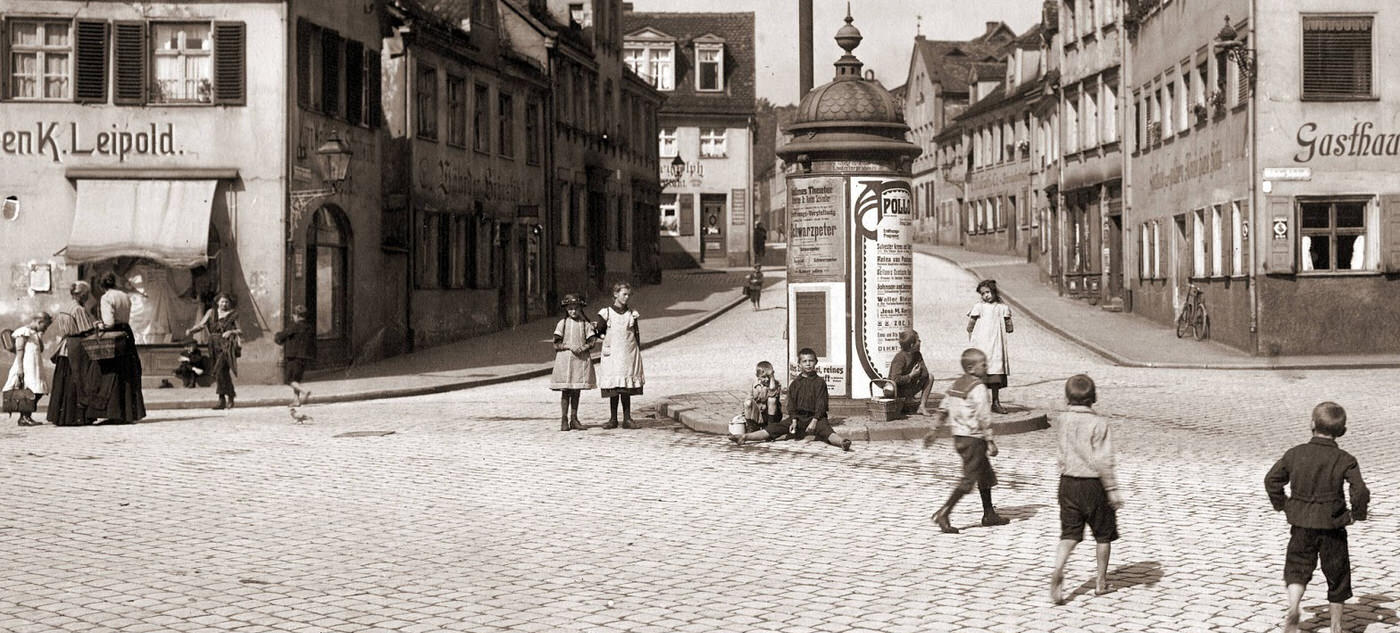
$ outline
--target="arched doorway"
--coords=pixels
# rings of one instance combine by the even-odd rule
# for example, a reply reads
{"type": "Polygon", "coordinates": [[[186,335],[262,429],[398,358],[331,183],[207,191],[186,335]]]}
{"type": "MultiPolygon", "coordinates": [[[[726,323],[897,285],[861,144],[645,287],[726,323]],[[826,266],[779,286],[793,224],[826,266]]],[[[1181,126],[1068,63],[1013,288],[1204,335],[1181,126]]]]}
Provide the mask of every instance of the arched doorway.
{"type": "Polygon", "coordinates": [[[307,264],[305,296],[309,322],[314,326],[317,337],[317,356],[315,367],[332,367],[348,365],[352,359],[350,343],[350,254],[351,235],[345,214],[335,205],[325,205],[316,211],[308,228],[305,257],[307,264]]]}

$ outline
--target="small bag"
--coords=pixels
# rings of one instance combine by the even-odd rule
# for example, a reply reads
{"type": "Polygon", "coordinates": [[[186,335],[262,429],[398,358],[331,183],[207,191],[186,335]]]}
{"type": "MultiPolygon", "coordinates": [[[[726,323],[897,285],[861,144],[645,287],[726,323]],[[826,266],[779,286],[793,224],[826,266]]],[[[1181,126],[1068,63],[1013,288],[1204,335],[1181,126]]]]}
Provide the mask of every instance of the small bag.
{"type": "Polygon", "coordinates": [[[131,338],[121,331],[103,331],[82,339],[81,343],[86,354],[94,360],[107,360],[127,356],[133,352],[131,338]]]}
{"type": "Polygon", "coordinates": [[[21,379],[12,390],[3,391],[3,412],[24,414],[33,413],[37,410],[37,398],[31,390],[25,387],[21,379]]]}

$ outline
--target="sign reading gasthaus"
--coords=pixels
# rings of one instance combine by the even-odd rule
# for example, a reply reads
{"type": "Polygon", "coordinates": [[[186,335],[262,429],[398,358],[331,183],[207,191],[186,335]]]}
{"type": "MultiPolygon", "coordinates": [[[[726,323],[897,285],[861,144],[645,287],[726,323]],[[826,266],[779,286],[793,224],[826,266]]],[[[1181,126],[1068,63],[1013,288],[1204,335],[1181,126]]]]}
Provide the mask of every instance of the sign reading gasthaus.
{"type": "Polygon", "coordinates": [[[0,157],[39,157],[55,163],[64,162],[63,156],[104,156],[116,158],[117,162],[125,162],[129,158],[145,156],[168,156],[184,153],[175,145],[175,131],[173,123],[167,123],[162,127],[155,123],[143,128],[120,128],[114,123],[109,129],[97,131],[86,130],[77,122],[37,121],[28,126],[22,125],[0,130],[0,157]]]}

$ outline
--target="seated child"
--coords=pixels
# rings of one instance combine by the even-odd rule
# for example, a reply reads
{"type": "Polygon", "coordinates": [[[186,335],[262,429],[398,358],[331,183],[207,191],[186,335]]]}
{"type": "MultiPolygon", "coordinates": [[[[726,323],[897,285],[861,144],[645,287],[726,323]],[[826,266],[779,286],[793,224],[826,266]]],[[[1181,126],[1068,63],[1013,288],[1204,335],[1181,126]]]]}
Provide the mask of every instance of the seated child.
{"type": "Polygon", "coordinates": [[[206,360],[197,343],[191,342],[186,345],[179,358],[179,366],[173,371],[174,375],[180,378],[184,388],[192,388],[197,387],[197,379],[207,371],[206,360]]]}
{"type": "Polygon", "coordinates": [[[755,366],[756,382],[751,388],[750,397],[745,400],[745,409],[746,431],[751,432],[759,430],[774,422],[780,422],[782,417],[780,400],[782,393],[781,385],[775,376],[775,371],[771,363],[762,360],[755,366]]]}
{"type": "Polygon", "coordinates": [[[787,408],[791,416],[785,424],[779,416],[760,430],[742,435],[729,435],[729,441],[741,446],[746,442],[777,439],[789,435],[794,439],[802,439],[810,429],[816,437],[831,445],[840,447],[845,451],[851,451],[851,441],[836,434],[827,419],[828,411],[828,391],[825,380],[816,373],[817,359],[815,351],[809,348],[804,348],[798,352],[798,362],[802,373],[789,387],[787,408]]]}

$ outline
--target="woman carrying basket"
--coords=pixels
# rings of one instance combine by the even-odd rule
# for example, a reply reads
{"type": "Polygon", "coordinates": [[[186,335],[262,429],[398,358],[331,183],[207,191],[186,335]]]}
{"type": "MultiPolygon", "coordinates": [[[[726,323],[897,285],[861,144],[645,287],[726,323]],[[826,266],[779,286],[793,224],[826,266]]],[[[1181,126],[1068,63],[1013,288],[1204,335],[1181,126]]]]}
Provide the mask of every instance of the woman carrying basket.
{"type": "Polygon", "coordinates": [[[95,361],[88,364],[88,381],[80,399],[86,418],[102,418],[109,423],[134,422],[144,418],[147,414],[141,387],[142,367],[136,350],[134,333],[130,325],[131,301],[129,295],[118,287],[118,276],[112,272],[107,272],[98,280],[103,292],[99,301],[101,314],[101,331],[96,339],[90,338],[84,340],[84,348],[95,361]]]}

